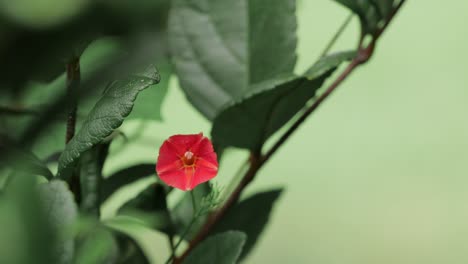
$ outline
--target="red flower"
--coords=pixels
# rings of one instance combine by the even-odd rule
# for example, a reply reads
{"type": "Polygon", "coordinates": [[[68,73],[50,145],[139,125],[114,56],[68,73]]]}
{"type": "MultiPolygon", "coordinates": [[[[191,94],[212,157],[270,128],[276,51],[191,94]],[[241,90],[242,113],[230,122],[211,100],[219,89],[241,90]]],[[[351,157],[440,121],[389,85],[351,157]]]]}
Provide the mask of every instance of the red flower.
{"type": "Polygon", "coordinates": [[[168,185],[183,190],[191,190],[201,183],[208,181],[216,176],[218,168],[217,156],[209,139],[201,134],[179,135],[173,135],[164,141],[159,151],[159,155],[156,166],[156,170],[160,179],[168,185]]]}

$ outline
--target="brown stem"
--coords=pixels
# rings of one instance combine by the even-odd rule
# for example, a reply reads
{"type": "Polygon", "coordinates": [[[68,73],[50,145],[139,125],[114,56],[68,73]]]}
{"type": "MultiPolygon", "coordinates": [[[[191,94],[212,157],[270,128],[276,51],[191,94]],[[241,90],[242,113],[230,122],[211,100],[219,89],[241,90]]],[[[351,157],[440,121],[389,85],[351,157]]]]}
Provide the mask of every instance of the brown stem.
{"type": "MultiPolygon", "coordinates": [[[[222,218],[225,214],[238,200],[243,191],[252,181],[259,170],[272,156],[287,140],[297,129],[336,89],[358,66],[367,62],[372,56],[375,46],[377,40],[385,30],[405,1],[401,0],[395,8],[384,25],[374,36],[374,37],[367,47],[362,47],[362,41],[359,42],[358,52],[356,56],[347,67],[337,78],[315,102],[302,113],[302,114],[269,150],[263,156],[251,155],[251,161],[249,170],[247,171],[239,184],[221,208],[210,215],[198,233],[190,243],[188,247],[180,257],[174,259],[174,263],[180,264],[188,254],[202,241],[208,236],[212,229],[222,218]]],[[[362,33],[361,40],[365,37],[362,33]]]]}
{"type": "MultiPolygon", "coordinates": [[[[66,65],[67,89],[67,94],[74,94],[76,89],[79,87],[80,81],[80,66],[79,57],[73,57],[66,65]]],[[[76,120],[77,112],[77,102],[73,101],[69,110],[67,118],[66,137],[66,143],[68,143],[73,137],[75,133],[76,120]]]]}
{"type": "MultiPolygon", "coordinates": [[[[76,90],[79,88],[81,76],[80,75],[80,66],[79,57],[75,56],[67,63],[66,68],[67,92],[68,95],[76,94],[76,90]]],[[[77,115],[77,103],[75,99],[71,101],[70,109],[67,116],[66,131],[66,135],[65,142],[68,143],[72,139],[75,134],[76,121],[77,115]]],[[[75,197],[76,202],[80,205],[81,199],[81,190],[79,172],[75,171],[72,175],[70,181],[70,188],[75,197]]]]}

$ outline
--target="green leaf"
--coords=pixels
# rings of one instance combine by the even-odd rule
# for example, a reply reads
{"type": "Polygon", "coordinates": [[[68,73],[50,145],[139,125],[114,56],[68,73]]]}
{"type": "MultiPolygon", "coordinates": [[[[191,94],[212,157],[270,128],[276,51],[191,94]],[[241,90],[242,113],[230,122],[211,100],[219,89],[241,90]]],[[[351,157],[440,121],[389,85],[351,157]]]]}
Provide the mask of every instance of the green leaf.
{"type": "Polygon", "coordinates": [[[138,243],[137,238],[132,231],[136,225],[141,225],[141,223],[129,218],[115,217],[101,221],[94,218],[85,217],[79,219],[75,227],[75,231],[77,235],[78,247],[78,252],[74,263],[81,264],[98,264],[105,263],[112,264],[116,263],[123,264],[131,264],[148,263],[147,259],[138,243]]]}
{"type": "Polygon", "coordinates": [[[135,224],[140,225],[137,222],[129,220],[124,220],[120,217],[115,217],[105,221],[104,224],[108,229],[112,231],[116,238],[119,246],[119,259],[118,263],[125,264],[145,264],[149,262],[143,250],[138,242],[138,238],[135,234],[135,224]]]}
{"type": "Polygon", "coordinates": [[[393,8],[394,0],[334,0],[345,6],[355,13],[360,18],[361,24],[362,29],[364,34],[373,34],[381,27],[381,23],[387,19],[393,8]]]}
{"type": "Polygon", "coordinates": [[[46,221],[52,226],[54,233],[59,234],[56,238],[57,240],[53,247],[54,251],[54,255],[57,261],[56,263],[70,263],[73,257],[75,244],[73,238],[66,236],[65,233],[68,227],[72,226],[77,218],[78,214],[78,210],[73,195],[69,190],[68,186],[63,182],[58,180],[54,180],[49,183],[39,185],[38,189],[39,198],[44,207],[49,209],[45,213],[46,221]]]}
{"type": "Polygon", "coordinates": [[[296,45],[296,35],[295,0],[241,0],[237,1],[225,0],[205,0],[199,1],[175,0],[170,13],[169,24],[169,39],[176,71],[178,75],[180,84],[192,104],[211,121],[225,104],[241,97],[249,91],[251,84],[275,77],[277,75],[292,72],[296,61],[295,49],[296,45]]]}
{"type": "Polygon", "coordinates": [[[14,177],[10,182],[0,200],[0,225],[5,228],[0,228],[0,263],[17,263],[21,264],[36,263],[71,263],[74,253],[74,240],[67,235],[68,228],[73,224],[77,216],[77,208],[73,196],[64,182],[54,180],[48,183],[37,185],[35,177],[14,177]]]}
{"type": "MultiPolygon", "coordinates": [[[[116,38],[105,37],[92,42],[86,48],[80,58],[81,81],[86,82],[90,80],[97,71],[107,66],[123,54],[123,44],[116,38]]],[[[65,94],[67,90],[66,85],[66,73],[63,73],[49,83],[41,83],[33,82],[26,86],[20,101],[25,108],[39,111],[65,94]]],[[[47,133],[43,133],[36,141],[31,149],[39,158],[44,159],[53,153],[58,152],[62,152],[65,147],[66,121],[68,109],[56,114],[55,118],[47,128],[47,133]]],[[[102,81],[102,88],[98,86],[94,89],[90,95],[80,100],[78,105],[77,128],[81,126],[83,120],[101,96],[104,88],[104,81],[102,81]]],[[[30,122],[41,117],[30,115],[14,119],[11,125],[15,131],[23,131],[30,122]]],[[[23,133],[17,133],[17,137],[23,133]]]]}
{"type": "Polygon", "coordinates": [[[40,175],[45,177],[50,180],[53,178],[53,175],[46,165],[35,156],[34,154],[15,146],[0,145],[0,163],[0,167],[9,167],[18,172],[35,175],[40,175]],[[1,155],[7,153],[9,155],[1,155]]]}
{"type": "Polygon", "coordinates": [[[129,115],[133,107],[133,104],[139,92],[160,81],[159,76],[154,67],[150,67],[143,73],[139,75],[134,75],[129,78],[115,82],[108,88],[101,99],[99,100],[91,111],[78,132],[67,145],[64,151],[59,158],[58,177],[67,178],[72,170],[76,162],[83,153],[99,143],[108,136],[123,123],[125,117],[129,115]]]}
{"type": "Polygon", "coordinates": [[[134,198],[127,202],[120,208],[118,210],[118,215],[126,215],[141,220],[151,227],[157,229],[161,230],[167,233],[174,233],[169,212],[167,206],[166,195],[166,191],[163,185],[159,184],[152,184],[140,193],[134,198]]]}
{"type": "Polygon", "coordinates": [[[98,219],[100,215],[100,207],[101,203],[100,194],[102,178],[102,169],[108,152],[109,144],[98,144],[89,150],[83,153],[81,160],[80,169],[81,202],[80,207],[81,211],[87,214],[90,214],[94,216],[98,219]]]}
{"type": "Polygon", "coordinates": [[[118,243],[112,232],[105,228],[98,225],[81,236],[79,245],[75,259],[73,263],[80,264],[102,264],[100,263],[108,264],[117,263],[119,251],[118,243]]]}
{"type": "Polygon", "coordinates": [[[371,0],[371,4],[372,2],[377,8],[377,10],[382,17],[387,18],[391,13],[393,9],[394,0],[371,0]]]}
{"type": "Polygon", "coordinates": [[[356,51],[347,51],[343,52],[340,52],[328,55],[324,57],[319,60],[311,67],[304,73],[304,76],[311,80],[319,77],[329,71],[339,66],[343,62],[352,60],[356,55],[356,51]]]}
{"type": "Polygon", "coordinates": [[[151,87],[141,92],[136,101],[134,108],[131,113],[127,118],[127,120],[134,119],[142,119],[149,120],[162,121],[163,118],[161,114],[161,106],[166,95],[168,90],[170,77],[172,73],[171,65],[167,62],[163,62],[158,64],[157,65],[157,69],[161,77],[161,81],[157,85],[157,87],[151,87]]]}
{"type": "Polygon", "coordinates": [[[61,263],[56,255],[58,252],[58,235],[49,220],[46,213],[46,208],[55,206],[52,204],[45,204],[41,202],[34,177],[16,177],[11,179],[10,183],[5,190],[0,200],[0,226],[4,227],[0,229],[0,263],[16,263],[20,264],[39,263],[61,263]]]}
{"type": "Polygon", "coordinates": [[[205,240],[190,253],[186,258],[183,263],[186,264],[231,264],[236,263],[240,255],[245,242],[247,237],[244,233],[237,231],[229,231],[224,233],[219,234],[209,237],[205,240]]]}
{"type": "Polygon", "coordinates": [[[119,248],[119,264],[150,264],[150,263],[142,249],[138,244],[136,240],[122,232],[117,231],[113,233],[116,235],[119,248]]]}
{"type": "MultiPolygon", "coordinates": [[[[179,234],[183,234],[189,225],[192,219],[195,212],[193,211],[192,198],[189,192],[186,192],[179,202],[176,205],[171,212],[172,219],[176,230],[179,234]]],[[[203,197],[205,197],[212,191],[209,183],[205,183],[199,185],[194,189],[192,191],[194,195],[196,205],[200,205],[203,197]]],[[[189,240],[197,233],[199,229],[203,224],[207,216],[200,216],[189,231],[185,238],[185,239],[189,240]]]]}
{"type": "Polygon", "coordinates": [[[278,127],[279,120],[286,124],[283,113],[279,113],[277,109],[290,112],[291,117],[304,106],[307,101],[315,95],[316,90],[320,87],[324,80],[310,81],[304,77],[300,78],[289,76],[266,81],[259,84],[254,88],[253,92],[237,102],[229,106],[224,110],[214,119],[211,134],[214,143],[223,147],[231,146],[253,150],[257,150],[262,144],[278,127]]]}
{"type": "Polygon", "coordinates": [[[139,164],[119,171],[108,177],[103,180],[102,185],[101,192],[100,197],[101,195],[101,201],[107,200],[113,193],[119,189],[124,186],[151,175],[153,177],[155,173],[155,164],[139,164]]]}
{"type": "Polygon", "coordinates": [[[230,230],[238,230],[243,232],[248,236],[240,259],[244,258],[252,249],[264,230],[268,222],[273,209],[273,206],[282,193],[283,189],[276,189],[270,191],[259,193],[243,200],[229,210],[220,222],[214,227],[213,234],[230,230]]]}
{"type": "Polygon", "coordinates": [[[323,58],[304,75],[299,77],[291,76],[280,77],[268,80],[254,86],[251,93],[247,95],[242,99],[226,108],[215,118],[211,133],[214,143],[225,147],[230,146],[249,149],[254,151],[258,150],[269,137],[289,121],[298,112],[304,107],[309,100],[315,96],[317,91],[328,77],[333,73],[337,66],[345,60],[351,58],[352,53],[346,53],[343,55],[332,55],[323,58]]]}
{"type": "Polygon", "coordinates": [[[119,210],[120,211],[128,209],[139,209],[143,211],[150,212],[161,210],[167,210],[166,195],[165,187],[160,184],[152,184],[146,188],[135,197],[124,204],[119,210]]]}

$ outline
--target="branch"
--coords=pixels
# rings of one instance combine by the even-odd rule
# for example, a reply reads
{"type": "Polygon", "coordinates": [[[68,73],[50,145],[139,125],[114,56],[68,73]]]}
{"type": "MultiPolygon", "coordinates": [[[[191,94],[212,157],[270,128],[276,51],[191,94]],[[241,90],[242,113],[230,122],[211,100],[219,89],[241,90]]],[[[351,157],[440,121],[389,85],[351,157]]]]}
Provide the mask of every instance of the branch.
{"type": "MultiPolygon", "coordinates": [[[[67,95],[71,96],[76,95],[79,87],[81,78],[80,73],[80,62],[78,56],[74,56],[66,65],[67,91],[67,95]]],[[[68,113],[66,127],[66,133],[65,140],[67,144],[72,138],[75,134],[76,121],[77,115],[77,100],[71,100],[70,109],[68,113]]],[[[74,195],[77,204],[81,204],[81,186],[79,172],[75,171],[72,175],[70,182],[70,189],[74,195]]]]}
{"type": "MultiPolygon", "coordinates": [[[[210,215],[198,233],[190,243],[187,249],[179,258],[175,258],[173,263],[180,264],[195,247],[208,236],[213,228],[223,217],[226,213],[238,200],[243,191],[252,181],[260,169],[287,140],[297,129],[337,88],[359,66],[367,62],[371,57],[375,48],[376,43],[378,39],[383,33],[405,1],[401,0],[395,8],[385,23],[379,31],[375,33],[373,38],[367,47],[362,47],[362,41],[359,42],[358,52],[356,56],[342,73],[337,78],[315,102],[302,113],[302,114],[269,150],[262,156],[251,155],[250,167],[243,177],[239,184],[221,208],[210,215]]],[[[361,39],[365,38],[361,33],[361,39]]]]}
{"type": "MultiPolygon", "coordinates": [[[[79,88],[80,82],[80,66],[79,57],[73,57],[66,65],[67,89],[67,94],[75,94],[75,89],[79,88]]],[[[66,136],[66,143],[68,143],[73,137],[75,133],[76,120],[77,112],[77,102],[73,101],[69,111],[67,119],[66,136]]]]}

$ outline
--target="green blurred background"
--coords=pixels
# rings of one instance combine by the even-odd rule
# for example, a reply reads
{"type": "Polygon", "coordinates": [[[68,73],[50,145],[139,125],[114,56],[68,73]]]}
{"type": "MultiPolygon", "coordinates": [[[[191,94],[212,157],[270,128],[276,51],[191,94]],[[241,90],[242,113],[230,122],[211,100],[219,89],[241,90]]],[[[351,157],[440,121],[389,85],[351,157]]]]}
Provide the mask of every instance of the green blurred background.
{"type": "MultiPolygon", "coordinates": [[[[322,264],[351,263],[468,263],[468,103],[468,76],[465,64],[468,60],[468,28],[466,22],[468,3],[464,1],[445,1],[413,1],[409,0],[379,43],[375,55],[369,63],[357,71],[340,88],[295,134],[259,174],[247,193],[285,185],[286,191],[277,204],[268,228],[246,263],[318,263],[322,264]]],[[[154,162],[159,141],[175,133],[193,133],[201,131],[209,135],[210,125],[203,117],[191,108],[178,86],[176,79],[171,79],[169,92],[162,109],[164,123],[145,125],[131,124],[124,128],[128,131],[144,131],[137,145],[113,156],[111,164],[117,166],[142,160],[154,162]]],[[[302,0],[298,8],[299,37],[297,73],[303,71],[317,58],[323,48],[349,12],[332,1],[316,1],[302,0]]],[[[139,229],[139,235],[153,260],[163,260],[167,251],[163,245],[165,237],[139,229]]],[[[232,150],[223,160],[217,181],[224,184],[246,157],[245,153],[232,150]]],[[[355,46],[358,27],[357,20],[353,22],[334,49],[350,48],[355,46]]],[[[115,203],[105,205],[104,215],[112,213],[115,203]]],[[[119,193],[120,197],[132,196],[129,191],[119,193]]]]}
{"type": "MultiPolygon", "coordinates": [[[[352,75],[338,90],[293,136],[260,172],[254,182],[247,190],[246,195],[284,185],[286,190],[276,205],[269,225],[246,263],[315,263],[319,264],[416,263],[468,263],[468,117],[468,76],[465,64],[468,60],[468,28],[466,24],[468,1],[426,1],[408,0],[379,43],[375,55],[371,61],[352,75]]],[[[165,138],[178,133],[210,133],[210,123],[190,106],[173,76],[162,110],[163,122],[145,123],[137,121],[126,122],[122,130],[136,140],[124,145],[118,142],[114,143],[111,157],[105,168],[106,175],[126,166],[143,162],[155,162],[159,145],[165,138]]],[[[329,40],[348,14],[347,10],[330,0],[301,0],[298,4],[299,39],[297,72],[302,72],[315,61],[329,40]]],[[[133,231],[155,264],[164,261],[169,254],[165,235],[135,226],[133,231]]],[[[248,154],[242,151],[229,150],[223,158],[217,181],[222,185],[227,184],[248,154]]],[[[148,184],[147,178],[121,191],[103,206],[103,218],[112,216],[118,206],[148,184]]],[[[335,50],[351,49],[357,44],[358,24],[356,18],[336,45],[335,50]]],[[[52,19],[42,21],[46,25],[60,19],[47,13],[55,9],[39,10],[31,8],[31,12],[52,19]]],[[[71,14],[87,1],[72,1],[78,5],[67,5],[71,14]]],[[[19,0],[1,12],[15,14],[19,0]]],[[[182,193],[176,191],[169,202],[173,204],[182,193]]],[[[31,13],[26,13],[22,23],[29,24],[29,18],[31,13]]],[[[42,0],[38,2],[38,6],[47,6],[48,0],[42,0]]]]}

